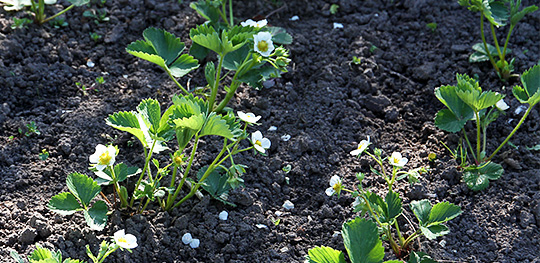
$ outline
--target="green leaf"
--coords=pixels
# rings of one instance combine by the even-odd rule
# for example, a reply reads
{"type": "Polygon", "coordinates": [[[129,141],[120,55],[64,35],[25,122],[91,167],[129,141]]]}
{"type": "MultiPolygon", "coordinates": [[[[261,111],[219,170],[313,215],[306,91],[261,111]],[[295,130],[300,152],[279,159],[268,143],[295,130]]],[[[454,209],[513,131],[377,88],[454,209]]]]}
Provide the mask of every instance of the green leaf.
{"type": "MultiPolygon", "coordinates": [[[[457,86],[442,86],[435,89],[435,94],[438,99],[455,115],[456,120],[460,123],[465,122],[469,120],[474,116],[474,112],[472,108],[465,103],[457,94],[457,86]]],[[[452,116],[446,116],[445,119],[447,119],[452,116]]]]}
{"type": "Polygon", "coordinates": [[[426,226],[429,222],[430,213],[432,208],[432,206],[429,200],[423,200],[417,201],[413,201],[410,203],[410,207],[413,212],[417,218],[419,222],[419,225],[424,226],[426,226]]]}
{"type": "MultiPolygon", "coordinates": [[[[229,205],[236,206],[232,203],[227,201],[229,193],[231,186],[227,182],[228,177],[227,174],[227,170],[222,167],[216,167],[207,177],[204,181],[202,185],[203,189],[207,191],[213,198],[222,202],[229,205]]],[[[205,166],[197,172],[197,178],[199,181],[203,177],[207,170],[209,166],[205,166]]]]}
{"type": "Polygon", "coordinates": [[[461,208],[458,206],[448,202],[442,202],[434,205],[431,210],[429,217],[428,223],[431,224],[440,224],[448,221],[453,219],[462,213],[461,208]]]}
{"type": "Polygon", "coordinates": [[[415,252],[413,251],[410,255],[409,259],[407,263],[438,263],[430,257],[430,256],[425,253],[421,252],[415,252]]]}
{"type": "Polygon", "coordinates": [[[191,3],[190,6],[193,9],[198,13],[205,19],[215,23],[220,20],[219,10],[211,1],[207,0],[199,0],[199,1],[191,3]]]}
{"type": "Polygon", "coordinates": [[[92,199],[96,197],[100,193],[101,189],[94,180],[86,175],[78,173],[70,173],[67,178],[66,181],[68,188],[73,195],[82,203],[84,208],[88,207],[92,199]]]}
{"type": "Polygon", "coordinates": [[[387,211],[385,213],[386,221],[390,223],[392,222],[401,214],[402,210],[402,201],[400,198],[398,193],[391,191],[389,191],[385,198],[386,203],[387,207],[387,211]]]}
{"type": "MultiPolygon", "coordinates": [[[[470,63],[474,63],[488,61],[489,59],[488,53],[486,51],[483,43],[477,43],[471,48],[476,51],[469,57],[469,61],[470,63]]],[[[498,57],[498,52],[496,48],[492,45],[486,43],[488,50],[489,54],[493,57],[498,57]]],[[[511,51],[511,50],[507,48],[507,54],[512,52],[511,51]]]]}
{"type": "Polygon", "coordinates": [[[230,129],[229,125],[227,123],[221,116],[216,114],[216,113],[212,112],[206,119],[206,121],[200,133],[200,136],[213,135],[221,136],[226,138],[229,139],[234,139],[232,138],[236,136],[235,135],[230,129]]]}
{"type": "Polygon", "coordinates": [[[423,235],[430,240],[436,239],[437,237],[445,235],[449,233],[450,232],[447,226],[440,224],[436,225],[431,225],[427,227],[423,226],[420,226],[423,235]]]}
{"type": "Polygon", "coordinates": [[[526,103],[527,103],[532,107],[540,101],[540,65],[536,65],[529,69],[522,74],[521,80],[523,87],[516,86],[513,91],[515,96],[523,103],[524,99],[523,98],[527,97],[526,103]],[[516,89],[518,89],[518,94],[516,94],[516,89]]]}
{"type": "Polygon", "coordinates": [[[153,28],[147,28],[143,33],[145,41],[140,40],[132,43],[126,48],[127,52],[133,55],[158,65],[175,77],[182,77],[194,69],[198,68],[198,61],[189,55],[185,54],[180,56],[186,45],[181,40],[165,30],[153,28]]]}
{"type": "Polygon", "coordinates": [[[87,4],[90,3],[90,0],[67,0],[67,1],[75,6],[82,6],[87,4]]]}
{"type": "Polygon", "coordinates": [[[180,55],[184,49],[185,45],[180,38],[177,38],[172,34],[162,29],[161,29],[151,27],[144,30],[143,35],[147,43],[148,43],[153,47],[154,53],[150,53],[157,55],[163,59],[167,65],[172,64],[180,55]]]}
{"type": "Polygon", "coordinates": [[[499,179],[502,175],[504,171],[501,165],[496,163],[490,162],[479,166],[469,166],[464,169],[463,175],[463,179],[466,183],[469,188],[475,191],[482,190],[486,188],[489,184],[489,180],[495,180],[499,179]]]}
{"type": "Polygon", "coordinates": [[[194,42],[193,42],[190,48],[189,53],[191,55],[200,60],[201,60],[207,57],[210,51],[210,50],[194,42]]]}
{"type": "Polygon", "coordinates": [[[147,147],[147,143],[143,132],[140,128],[139,122],[137,116],[135,112],[127,112],[117,112],[111,115],[106,119],[106,124],[110,126],[119,130],[127,132],[131,134],[137,138],[141,142],[144,147],[147,147]]]}
{"type": "Polygon", "coordinates": [[[506,25],[506,22],[510,16],[508,7],[501,1],[491,1],[491,3],[489,3],[490,11],[491,12],[485,12],[486,16],[486,17],[493,25],[498,26],[502,26],[506,25]],[[486,15],[490,13],[490,16],[486,15]]]}
{"type": "Polygon", "coordinates": [[[171,73],[174,77],[178,78],[182,77],[190,72],[195,69],[199,67],[198,60],[191,56],[187,54],[183,54],[169,66],[169,69],[171,73]]]}
{"type": "Polygon", "coordinates": [[[37,261],[35,262],[44,260],[53,259],[52,263],[53,262],[57,262],[53,257],[52,253],[49,249],[41,247],[40,245],[36,245],[36,248],[31,254],[28,258],[30,262],[37,261]]]}
{"type": "Polygon", "coordinates": [[[47,206],[51,210],[62,215],[70,215],[74,213],[83,209],[80,204],[73,194],[66,192],[58,194],[52,197],[47,206]]]}
{"type": "Polygon", "coordinates": [[[232,48],[232,44],[225,43],[225,46],[222,46],[222,41],[219,35],[214,28],[204,24],[198,26],[190,30],[190,36],[191,40],[201,46],[211,50],[219,54],[223,54],[226,49],[232,48]]]}
{"type": "Polygon", "coordinates": [[[343,225],[342,232],[345,247],[347,250],[351,262],[372,263],[377,263],[382,261],[384,257],[384,248],[379,237],[377,226],[374,222],[358,217],[353,220],[348,222],[343,225]]]}
{"type": "Polygon", "coordinates": [[[65,260],[64,259],[63,263],[84,263],[84,262],[77,259],[73,259],[69,258],[65,260]]]}
{"type": "Polygon", "coordinates": [[[101,201],[98,201],[94,203],[94,204],[89,210],[85,211],[84,212],[85,221],[91,229],[99,231],[103,230],[106,225],[108,208],[105,202],[101,201]]]}
{"type": "MultiPolygon", "coordinates": [[[[215,85],[216,77],[216,70],[215,66],[213,62],[209,62],[206,64],[205,71],[205,77],[207,82],[210,87],[212,87],[215,85]]],[[[230,54],[229,54],[224,58],[226,59],[230,54]]]]}
{"type": "Polygon", "coordinates": [[[447,109],[441,109],[437,114],[435,118],[435,125],[439,128],[445,131],[452,132],[452,133],[459,132],[465,125],[468,120],[463,119],[461,120],[457,118],[451,110],[447,109]]]}
{"type": "Polygon", "coordinates": [[[224,59],[223,63],[223,67],[228,70],[231,70],[235,71],[239,69],[240,67],[244,62],[249,55],[250,57],[250,50],[249,46],[245,45],[244,46],[234,51],[227,54],[224,59]]]}
{"type": "Polygon", "coordinates": [[[306,257],[308,263],[346,263],[344,256],[342,252],[329,247],[321,246],[322,247],[317,247],[313,248],[308,251],[308,255],[306,257]]]}
{"type": "Polygon", "coordinates": [[[155,135],[160,126],[161,116],[161,112],[160,105],[158,101],[154,99],[143,99],[137,107],[137,109],[144,121],[148,121],[149,131],[155,135]]]}
{"type": "MultiPolygon", "coordinates": [[[[516,11],[518,10],[512,10],[510,19],[512,27],[513,26],[515,26],[524,16],[537,10],[538,10],[538,7],[534,5],[532,5],[525,8],[518,12],[516,11]]],[[[516,7],[519,8],[519,6],[516,7]]]]}
{"type": "Polygon", "coordinates": [[[287,45],[292,44],[293,40],[292,36],[285,31],[285,29],[278,27],[268,27],[269,32],[272,34],[272,40],[273,42],[278,44],[287,45]]]}
{"type": "MultiPolygon", "coordinates": [[[[108,185],[112,183],[119,182],[121,182],[125,180],[129,177],[136,175],[142,172],[142,170],[136,167],[129,167],[123,163],[118,163],[120,164],[115,165],[114,170],[116,180],[112,180],[112,181],[104,179],[105,178],[98,177],[95,179],[99,186],[100,185],[108,185]]],[[[109,169],[104,169],[106,170],[102,171],[110,177],[113,178],[113,177],[109,169]]]]}

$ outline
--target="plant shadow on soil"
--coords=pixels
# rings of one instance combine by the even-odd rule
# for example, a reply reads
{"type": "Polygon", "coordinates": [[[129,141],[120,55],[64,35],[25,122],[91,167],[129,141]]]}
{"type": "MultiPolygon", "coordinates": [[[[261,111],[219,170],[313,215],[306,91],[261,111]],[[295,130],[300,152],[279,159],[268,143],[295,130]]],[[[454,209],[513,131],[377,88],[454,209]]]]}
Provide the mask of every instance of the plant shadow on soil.
{"type": "MultiPolygon", "coordinates": [[[[403,0],[391,4],[387,1],[321,0],[280,1],[285,6],[267,18],[271,24],[285,28],[293,37],[290,72],[274,82],[272,87],[256,90],[243,86],[229,107],[263,116],[259,128],[273,142],[267,158],[242,153],[236,162],[249,165],[245,188],[233,192],[230,199],[239,205],[234,208],[208,198],[193,200],[167,214],[154,207],[147,214],[126,217],[114,211],[105,230],[97,232],[88,230],[81,215],[63,217],[48,211],[46,205],[51,196],[66,190],[65,179],[69,172],[89,173],[86,162],[98,143],[113,142],[120,147],[119,161],[140,166],[143,162],[141,146],[128,135],[108,127],[103,120],[111,113],[122,110],[134,110],[142,98],[157,98],[165,107],[178,90],[159,68],[127,54],[124,48],[131,42],[142,38],[142,30],[151,26],[167,29],[190,45],[188,30],[204,21],[189,6],[190,1],[140,0],[106,1],[105,7],[110,17],[110,22],[96,24],[81,16],[86,7],[76,8],[67,13],[68,28],[30,25],[22,30],[10,30],[12,13],[0,12],[0,182],[0,258],[10,263],[9,250],[28,255],[36,243],[63,251],[63,256],[86,259],[84,246],[89,244],[95,252],[103,239],[122,228],[137,237],[139,245],[132,253],[115,252],[107,262],[302,262],[309,248],[324,245],[343,250],[342,237],[333,235],[347,219],[353,218],[350,196],[328,198],[324,193],[331,175],[343,176],[345,184],[354,185],[356,172],[368,172],[371,162],[366,158],[356,159],[348,154],[358,142],[370,135],[373,143],[387,154],[399,150],[410,160],[409,167],[431,166],[432,170],[415,185],[398,187],[398,193],[408,201],[429,198],[432,202],[447,201],[460,205],[464,213],[448,224],[452,233],[434,241],[421,240],[417,247],[437,259],[458,262],[538,262],[540,210],[540,153],[525,149],[540,142],[538,107],[533,110],[526,123],[512,140],[517,149],[507,145],[495,160],[506,168],[503,177],[482,192],[471,192],[461,182],[455,164],[440,142],[456,145],[457,137],[438,130],[433,123],[434,114],[442,107],[433,94],[434,87],[455,83],[455,73],[477,74],[482,87],[505,93],[511,110],[491,126],[488,148],[493,149],[510,131],[521,115],[514,113],[519,104],[510,93],[517,80],[505,84],[499,81],[489,64],[468,64],[469,47],[480,41],[475,15],[453,1],[403,0]],[[76,81],[90,85],[103,73],[107,82],[85,96],[76,88],[76,81]],[[201,246],[193,250],[181,242],[181,236],[188,232],[201,240],[201,246]],[[17,131],[33,120],[42,134],[27,137],[17,131]],[[296,204],[293,210],[285,212],[281,206],[286,199],[296,204]],[[45,161],[38,161],[40,149],[47,149],[51,156],[45,161]],[[230,213],[228,221],[219,221],[218,214],[225,209],[230,213]],[[341,5],[336,16],[329,13],[329,6],[334,3],[341,5]],[[426,157],[432,151],[440,158],[430,165],[426,157]],[[95,43],[89,36],[94,31],[104,37],[95,43]],[[350,64],[353,56],[361,58],[361,65],[350,64]],[[293,169],[286,175],[281,169],[290,164],[293,169]],[[343,29],[333,29],[333,22],[343,23],[343,29]],[[438,23],[434,33],[425,24],[438,23]],[[87,60],[95,62],[95,67],[87,67],[87,60]],[[282,135],[291,135],[291,140],[283,141],[282,135]],[[270,126],[277,126],[276,132],[267,131],[270,126]],[[273,225],[275,217],[280,219],[280,225],[273,225]],[[269,228],[258,228],[256,224],[264,224],[269,228]],[[297,14],[299,21],[288,20],[297,14]]],[[[540,60],[538,12],[526,17],[516,29],[510,43],[519,74],[540,60]]],[[[234,1],[237,17],[247,19],[254,15],[266,15],[279,8],[270,1],[234,1]]],[[[192,86],[203,85],[203,73],[199,70],[179,80],[192,86]]],[[[215,151],[207,141],[195,166],[204,166],[215,151]]],[[[370,173],[364,183],[382,191],[383,182],[370,173]]]]}

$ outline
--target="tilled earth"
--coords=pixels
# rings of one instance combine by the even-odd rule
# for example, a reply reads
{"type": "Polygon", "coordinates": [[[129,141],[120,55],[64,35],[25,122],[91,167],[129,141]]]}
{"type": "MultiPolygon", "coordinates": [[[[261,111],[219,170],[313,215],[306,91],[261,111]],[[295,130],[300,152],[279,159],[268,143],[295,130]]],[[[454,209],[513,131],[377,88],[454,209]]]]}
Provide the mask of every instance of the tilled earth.
{"type": "MultiPolygon", "coordinates": [[[[402,184],[398,189],[407,206],[410,201],[426,198],[433,202],[449,201],[462,207],[463,214],[449,223],[451,233],[432,242],[422,238],[414,247],[444,262],[539,262],[540,240],[540,153],[526,149],[540,142],[538,108],[534,109],[525,124],[511,141],[515,147],[506,146],[495,161],[503,165],[506,173],[484,191],[472,192],[462,183],[454,161],[440,142],[456,147],[459,138],[434,127],[433,116],[442,107],[433,94],[434,87],[455,83],[455,73],[477,75],[482,87],[505,93],[510,107],[507,114],[491,125],[488,148],[492,151],[510,132],[521,116],[518,101],[511,95],[511,86],[518,84],[516,78],[505,84],[499,80],[488,63],[468,64],[469,47],[480,41],[478,17],[453,1],[417,0],[391,1],[318,0],[272,1],[235,1],[236,17],[243,20],[257,15],[266,16],[272,25],[283,27],[295,38],[290,46],[292,62],[288,73],[261,90],[242,86],[229,107],[262,116],[260,130],[272,140],[272,146],[266,158],[246,152],[238,156],[237,162],[249,165],[244,188],[233,192],[230,199],[239,206],[232,208],[210,198],[194,199],[169,214],[151,206],[147,213],[130,217],[114,211],[103,231],[89,231],[81,215],[59,216],[48,210],[46,205],[51,196],[66,190],[65,179],[70,172],[88,173],[88,156],[93,153],[95,145],[112,142],[120,147],[119,161],[142,167],[143,159],[141,146],[129,136],[106,125],[104,118],[116,111],[134,109],[142,99],[152,97],[168,107],[171,97],[179,91],[160,68],[127,54],[125,47],[131,42],[142,38],[142,30],[151,26],[165,29],[182,38],[189,47],[189,29],[205,21],[188,7],[191,1],[137,0],[120,0],[76,8],[67,13],[67,27],[29,25],[27,29],[11,30],[12,17],[26,14],[0,11],[0,254],[3,262],[10,262],[9,251],[28,254],[36,244],[61,250],[64,256],[86,260],[85,247],[88,243],[95,252],[101,241],[122,228],[138,237],[139,246],[131,253],[115,252],[107,262],[302,262],[309,248],[322,245],[344,250],[341,237],[334,234],[347,219],[353,218],[350,195],[329,198],[323,193],[331,176],[339,174],[350,187],[355,183],[355,172],[368,172],[372,162],[367,158],[355,159],[348,154],[366,136],[387,155],[400,150],[410,161],[408,167],[430,166],[431,171],[413,185],[402,184]],[[98,23],[81,15],[90,8],[107,11],[110,21],[98,23]],[[90,87],[98,76],[103,76],[107,82],[84,95],[75,83],[79,82],[90,87]],[[181,236],[188,232],[201,240],[201,247],[194,249],[181,243],[181,236]],[[26,124],[35,122],[40,134],[25,135],[26,124]],[[218,213],[224,210],[230,212],[228,221],[218,220],[218,213]],[[37,157],[43,148],[51,153],[44,162],[37,157]],[[296,207],[286,211],[281,206],[289,199],[296,207]],[[96,42],[89,37],[92,31],[104,36],[96,42]],[[431,164],[426,158],[431,151],[439,158],[431,164]],[[341,7],[333,16],[328,9],[335,3],[341,7]],[[439,26],[432,32],[425,24],[433,22],[439,26]],[[353,56],[361,58],[361,65],[351,63],[353,56]],[[286,174],[281,168],[291,164],[292,170],[286,174]],[[341,23],[344,28],[334,28],[333,23],[341,23]],[[267,131],[270,126],[277,126],[277,131],[267,131]],[[290,135],[290,140],[282,140],[283,135],[290,135]]],[[[515,29],[510,44],[518,74],[540,61],[540,17],[537,12],[526,17],[515,29]]],[[[206,141],[197,157],[196,168],[206,165],[215,151],[210,141],[206,141]]],[[[200,69],[179,81],[194,86],[205,84],[200,69]]],[[[377,191],[384,191],[382,180],[369,173],[364,183],[377,191]]],[[[415,218],[406,207],[406,217],[415,218]]],[[[62,2],[49,10],[68,5],[62,2]]],[[[387,247],[387,259],[394,258],[387,247]]],[[[505,27],[498,38],[505,37],[505,27]]]]}

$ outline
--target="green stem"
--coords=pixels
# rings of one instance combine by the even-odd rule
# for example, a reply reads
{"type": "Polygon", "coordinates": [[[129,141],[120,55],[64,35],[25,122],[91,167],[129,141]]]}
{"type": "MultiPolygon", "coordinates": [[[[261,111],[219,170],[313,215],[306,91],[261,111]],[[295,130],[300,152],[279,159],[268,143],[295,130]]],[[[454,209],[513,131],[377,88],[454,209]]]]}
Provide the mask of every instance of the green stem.
{"type": "Polygon", "coordinates": [[[65,9],[52,16],[47,18],[48,19],[44,19],[42,23],[48,22],[49,21],[63,14],[68,11],[74,7],[76,6],[72,4],[73,5],[71,5],[65,9]]]}
{"type": "MultiPolygon", "coordinates": [[[[218,105],[215,111],[216,112],[221,112],[228,103],[231,100],[240,84],[240,82],[239,82],[234,79],[233,80],[230,87],[230,88],[225,97],[218,105]]],[[[236,74],[235,77],[236,79],[236,74]]]]}
{"type": "Polygon", "coordinates": [[[187,89],[186,89],[174,78],[169,70],[165,70],[170,78],[172,79],[179,88],[181,88],[181,89],[184,93],[186,95],[190,94],[187,89]]]}
{"type": "Polygon", "coordinates": [[[185,170],[182,178],[180,183],[176,189],[174,194],[173,195],[173,196],[169,195],[167,199],[166,209],[167,211],[173,208],[172,206],[174,201],[177,197],[188,175],[192,165],[196,151],[197,151],[199,141],[199,137],[197,133],[194,143],[188,164],[185,170]]]}
{"type": "Polygon", "coordinates": [[[494,43],[498,53],[500,60],[504,62],[505,60],[503,55],[500,49],[497,37],[496,38],[496,33],[494,27],[494,25],[490,23],[490,26],[494,43]]]}
{"type": "Polygon", "coordinates": [[[175,165],[173,171],[172,177],[171,179],[170,188],[172,188],[173,187],[175,182],[178,169],[178,166],[175,165]]]}
{"type": "Polygon", "coordinates": [[[407,238],[404,242],[403,248],[406,248],[410,242],[414,240],[414,239],[418,237],[421,232],[421,231],[419,228],[417,231],[407,238]]]}
{"type": "Polygon", "coordinates": [[[481,36],[485,50],[488,56],[491,63],[495,69],[496,71],[500,73],[499,67],[496,64],[496,63],[491,55],[487,46],[487,44],[484,33],[484,23],[483,19],[484,17],[483,13],[480,13],[480,26],[481,36]]]}
{"type": "Polygon", "coordinates": [[[397,173],[397,169],[394,165],[392,168],[393,169],[392,173],[392,177],[389,184],[389,191],[392,191],[392,187],[394,182],[395,182],[395,180],[397,173]]]}
{"type": "MultiPolygon", "coordinates": [[[[478,112],[475,111],[476,120],[477,132],[477,157],[479,158],[482,156],[480,155],[481,149],[481,133],[480,120],[478,112]]],[[[477,159],[477,165],[480,160],[477,159]]]]}
{"type": "Polygon", "coordinates": [[[477,158],[470,142],[468,138],[468,136],[464,128],[462,128],[462,131],[464,135],[465,139],[470,151],[471,151],[471,155],[472,154],[474,159],[475,159],[476,162],[477,158]]]}
{"type": "Polygon", "coordinates": [[[105,253],[99,262],[99,263],[103,263],[106,258],[111,254],[116,251],[119,247],[118,245],[115,245],[114,249],[107,251],[107,253],[105,253]]]}
{"type": "Polygon", "coordinates": [[[172,207],[173,208],[177,207],[190,198],[194,195],[205,180],[215,168],[218,161],[225,152],[226,150],[225,144],[224,146],[218,155],[214,160],[209,166],[197,184],[196,183],[188,194],[172,207]]]}
{"type": "Polygon", "coordinates": [[[507,36],[504,46],[503,51],[503,56],[505,56],[507,51],[507,48],[511,34],[515,25],[511,25],[508,33],[507,36]]]}
{"type": "Polygon", "coordinates": [[[395,228],[396,226],[396,231],[398,235],[400,243],[400,244],[403,248],[404,245],[404,242],[405,240],[402,235],[400,231],[399,224],[398,226],[397,218],[394,222],[395,228]]]}
{"type": "Polygon", "coordinates": [[[127,200],[125,200],[121,193],[119,184],[118,183],[114,170],[115,169],[111,166],[109,166],[109,168],[111,172],[112,177],[115,182],[114,183],[114,187],[119,197],[121,203],[121,207],[126,207],[128,203],[127,204],[127,200]]]}
{"type": "Polygon", "coordinates": [[[232,0],[229,0],[229,8],[230,22],[230,26],[233,26],[234,25],[234,21],[233,12],[232,0]]]}
{"type": "Polygon", "coordinates": [[[219,54],[219,61],[215,79],[214,87],[212,87],[211,96],[209,100],[209,112],[212,112],[216,97],[217,97],[217,93],[218,91],[222,68],[223,63],[225,54],[219,54]]]}
{"type": "Polygon", "coordinates": [[[395,241],[391,234],[390,227],[389,225],[385,230],[385,232],[392,248],[396,256],[399,256],[401,252],[399,247],[395,241]]]}
{"type": "Polygon", "coordinates": [[[387,176],[383,165],[382,162],[373,155],[366,150],[365,153],[367,154],[377,162],[381,168],[382,172],[383,172],[384,178],[385,179],[387,183],[389,183],[388,178],[387,176]]]}
{"type": "Polygon", "coordinates": [[[522,124],[528,115],[531,111],[534,105],[529,105],[528,109],[527,110],[519,122],[516,126],[503,142],[500,145],[490,156],[490,157],[486,159],[486,161],[490,161],[502,148],[510,139],[512,137],[522,124]]]}
{"type": "Polygon", "coordinates": [[[39,24],[45,23],[44,22],[45,17],[44,14],[44,0],[39,0],[38,3],[38,7],[36,15],[36,19],[39,24]]]}
{"type": "MultiPolygon", "coordinates": [[[[144,167],[138,180],[135,186],[134,192],[137,191],[138,188],[143,178],[145,173],[148,168],[149,162],[151,158],[153,153],[153,149],[155,145],[156,141],[154,139],[154,142],[150,150],[150,152],[149,154],[145,146],[143,145],[144,154],[146,158],[144,167]]],[[[130,202],[130,207],[133,207],[135,197],[134,195],[130,202]]]]}

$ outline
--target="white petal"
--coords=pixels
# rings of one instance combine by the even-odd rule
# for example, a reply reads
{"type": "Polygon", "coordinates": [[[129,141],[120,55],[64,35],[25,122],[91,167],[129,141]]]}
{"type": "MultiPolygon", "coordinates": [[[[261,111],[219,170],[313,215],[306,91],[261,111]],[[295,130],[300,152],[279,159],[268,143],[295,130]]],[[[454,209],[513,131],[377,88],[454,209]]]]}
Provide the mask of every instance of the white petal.
{"type": "Polygon", "coordinates": [[[256,22],[256,26],[260,28],[266,26],[268,23],[266,19],[264,19],[256,22]]]}
{"type": "Polygon", "coordinates": [[[44,0],[44,3],[48,5],[56,4],[57,1],[55,0],[44,0]]]}
{"type": "Polygon", "coordinates": [[[200,243],[199,239],[191,239],[193,240],[189,243],[190,247],[194,249],[199,247],[200,243]]]}
{"type": "Polygon", "coordinates": [[[245,22],[241,22],[241,24],[243,27],[250,26],[256,26],[257,23],[253,20],[251,19],[246,20],[245,22]]]}
{"type": "Polygon", "coordinates": [[[330,182],[330,186],[332,187],[337,184],[341,183],[341,180],[339,176],[335,175],[331,177],[330,182]]]}
{"type": "Polygon", "coordinates": [[[326,195],[331,196],[335,193],[335,189],[334,191],[333,187],[330,187],[325,190],[326,195]]]}
{"type": "Polygon", "coordinates": [[[259,145],[258,144],[254,144],[254,148],[258,151],[262,153],[265,153],[265,149],[259,145]]]}
{"type": "Polygon", "coordinates": [[[259,131],[257,131],[253,133],[252,134],[251,138],[253,143],[255,143],[258,139],[259,141],[263,139],[263,136],[261,132],[259,131]]]}
{"type": "Polygon", "coordinates": [[[120,230],[114,233],[113,239],[114,238],[115,240],[119,240],[118,239],[125,236],[125,230],[123,229],[121,230],[120,230]]]}
{"type": "Polygon", "coordinates": [[[359,149],[357,149],[350,152],[350,154],[354,156],[356,156],[362,153],[363,151],[359,149]]]}
{"type": "Polygon", "coordinates": [[[264,41],[271,43],[272,41],[272,36],[270,32],[266,32],[262,31],[264,32],[259,32],[258,34],[254,35],[254,40],[255,42],[264,41]]]}
{"type": "Polygon", "coordinates": [[[352,203],[353,207],[355,207],[359,205],[361,203],[360,198],[361,197],[356,197],[355,201],[352,203]]]}
{"type": "Polygon", "coordinates": [[[188,244],[193,240],[192,235],[189,233],[187,233],[183,235],[182,238],[182,242],[187,245],[188,244]]]}
{"type": "Polygon", "coordinates": [[[271,141],[267,138],[263,138],[261,141],[261,146],[266,149],[269,149],[271,145],[271,141]]]}
{"type": "Polygon", "coordinates": [[[95,168],[99,171],[103,171],[107,166],[108,165],[101,165],[97,164],[96,166],[95,164],[95,168]]]}
{"type": "Polygon", "coordinates": [[[498,109],[504,111],[508,109],[509,107],[503,99],[502,99],[498,101],[495,105],[498,109]]]}

